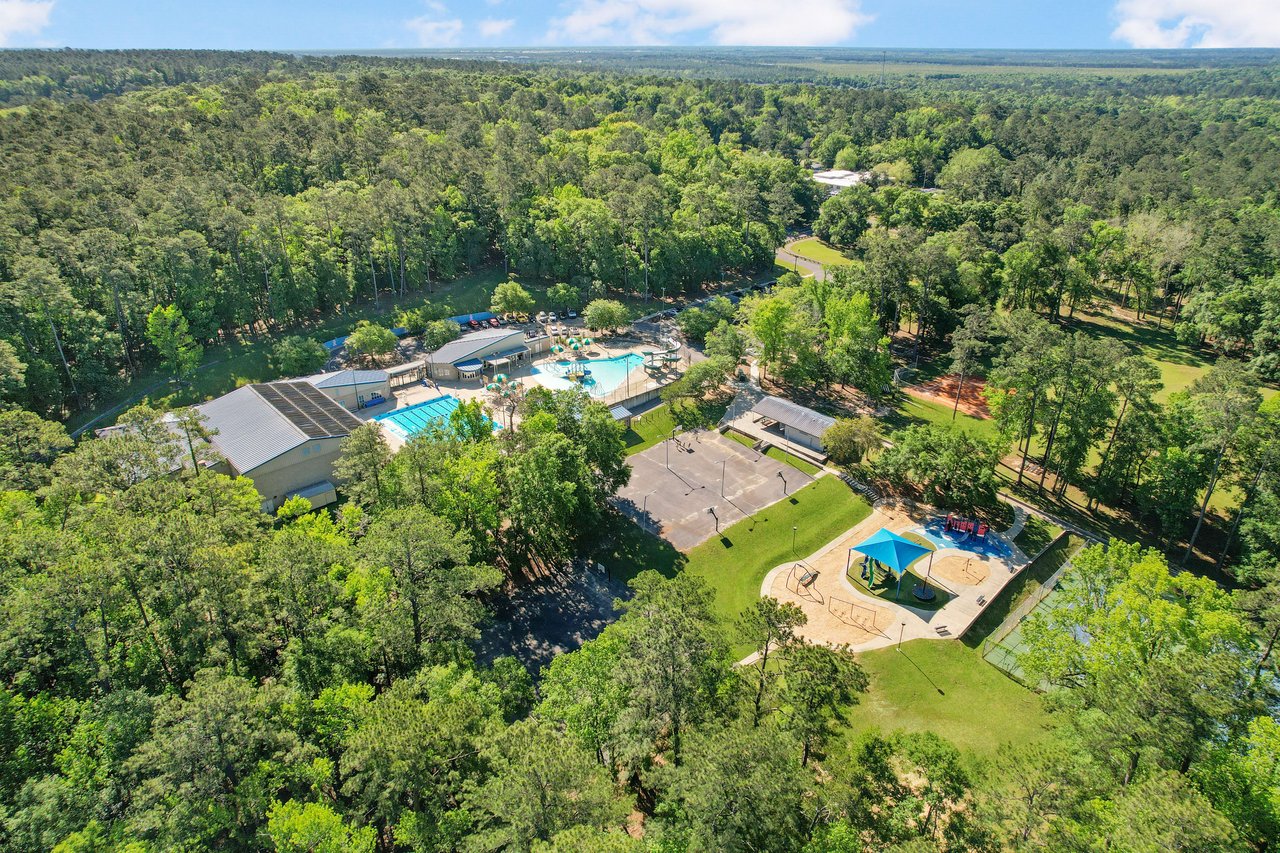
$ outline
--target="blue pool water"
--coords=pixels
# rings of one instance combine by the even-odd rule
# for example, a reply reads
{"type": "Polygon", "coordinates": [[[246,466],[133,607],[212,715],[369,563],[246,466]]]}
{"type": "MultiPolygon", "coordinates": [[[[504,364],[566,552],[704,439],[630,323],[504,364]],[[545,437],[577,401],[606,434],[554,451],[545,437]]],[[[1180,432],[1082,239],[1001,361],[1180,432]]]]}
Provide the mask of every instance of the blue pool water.
{"type": "Polygon", "coordinates": [[[446,395],[376,416],[374,420],[381,422],[397,435],[406,440],[423,431],[434,423],[447,425],[451,413],[460,406],[460,401],[452,395],[446,395]]]}
{"type": "Polygon", "coordinates": [[[553,389],[570,388],[580,383],[567,377],[571,366],[575,369],[581,367],[591,371],[590,377],[580,385],[593,397],[605,397],[624,383],[629,373],[644,363],[644,357],[637,354],[627,354],[603,359],[563,360],[544,364],[533,368],[532,372],[539,377],[539,381],[553,389]]]}
{"type": "Polygon", "coordinates": [[[924,526],[911,531],[924,537],[940,549],[947,548],[966,550],[987,557],[994,557],[1007,560],[1012,554],[1010,547],[1000,538],[989,532],[982,540],[974,536],[945,530],[944,519],[933,519],[924,526]]]}

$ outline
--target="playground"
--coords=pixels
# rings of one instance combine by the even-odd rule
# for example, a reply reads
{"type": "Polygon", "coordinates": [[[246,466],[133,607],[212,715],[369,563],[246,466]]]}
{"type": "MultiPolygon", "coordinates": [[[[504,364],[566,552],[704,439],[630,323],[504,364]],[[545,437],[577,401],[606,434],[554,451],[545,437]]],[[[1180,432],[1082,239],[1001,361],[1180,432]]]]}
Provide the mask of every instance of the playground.
{"type": "Polygon", "coordinates": [[[629,484],[618,491],[614,504],[646,530],[662,537],[684,552],[728,529],[734,523],[751,518],[758,511],[790,496],[815,480],[813,476],[709,430],[682,433],[676,430],[674,435],[628,458],[633,471],[629,484]]]}
{"type": "Polygon", "coordinates": [[[765,577],[760,593],[798,605],[809,619],[800,632],[808,641],[850,646],[857,650],[877,648],[912,639],[952,639],[963,633],[1027,560],[1019,550],[990,530],[980,538],[970,531],[968,544],[954,544],[937,532],[949,532],[946,519],[924,507],[881,504],[865,519],[811,555],[778,566],[765,577]]]}
{"type": "MultiPolygon", "coordinates": [[[[959,376],[953,374],[939,376],[921,383],[903,388],[904,392],[916,398],[946,406],[948,409],[956,405],[956,395],[960,385],[959,376]]],[[[958,408],[959,412],[981,419],[989,419],[991,414],[982,392],[985,387],[985,381],[980,377],[966,377],[958,408]]]]}

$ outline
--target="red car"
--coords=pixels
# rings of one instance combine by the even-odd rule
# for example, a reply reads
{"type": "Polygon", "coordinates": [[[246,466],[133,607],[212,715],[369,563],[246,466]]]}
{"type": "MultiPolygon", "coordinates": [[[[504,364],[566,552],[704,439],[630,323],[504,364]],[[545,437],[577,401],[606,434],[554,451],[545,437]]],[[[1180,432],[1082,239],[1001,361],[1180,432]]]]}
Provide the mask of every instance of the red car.
{"type": "Polygon", "coordinates": [[[500,327],[501,324],[497,318],[491,318],[488,322],[489,326],[496,328],[500,327]]]}
{"type": "Polygon", "coordinates": [[[481,325],[479,321],[475,319],[468,320],[468,326],[474,329],[477,329],[481,327],[481,325]]]}

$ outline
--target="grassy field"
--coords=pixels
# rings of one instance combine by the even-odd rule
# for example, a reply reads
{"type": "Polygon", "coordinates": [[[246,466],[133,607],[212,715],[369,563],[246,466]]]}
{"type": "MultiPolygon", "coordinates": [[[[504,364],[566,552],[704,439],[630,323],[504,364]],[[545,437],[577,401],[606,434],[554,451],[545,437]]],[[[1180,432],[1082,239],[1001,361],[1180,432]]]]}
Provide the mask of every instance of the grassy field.
{"type": "MultiPolygon", "coordinates": [[[[632,455],[652,447],[671,435],[673,429],[677,426],[668,405],[664,404],[650,409],[633,419],[631,427],[623,435],[627,455],[632,455]]],[[[706,402],[703,416],[707,422],[718,422],[727,408],[727,403],[706,402]]]]}
{"type": "Polygon", "coordinates": [[[894,415],[887,419],[889,428],[893,430],[916,424],[926,423],[957,428],[985,438],[998,438],[998,431],[994,420],[977,418],[958,411],[953,420],[951,407],[938,403],[919,399],[902,393],[894,415]]]}
{"type": "Polygon", "coordinates": [[[676,425],[667,405],[660,405],[648,410],[633,418],[631,427],[623,435],[627,455],[638,453],[655,445],[670,435],[676,425]]]}
{"type": "Polygon", "coordinates": [[[1029,557],[1033,557],[1053,541],[1062,532],[1062,528],[1037,516],[1029,514],[1023,529],[1014,539],[1015,544],[1029,557]]]}
{"type": "Polygon", "coordinates": [[[838,250],[828,245],[818,238],[811,238],[790,244],[787,248],[795,254],[824,265],[846,265],[852,263],[851,259],[838,250]]]}
{"type": "MultiPolygon", "coordinates": [[[[741,521],[689,552],[683,569],[705,578],[715,591],[717,612],[728,626],[740,612],[758,598],[764,577],[771,569],[796,557],[810,554],[870,515],[870,506],[835,477],[823,477],[785,499],[757,513],[754,518],[741,521]],[[792,550],[792,530],[795,526],[795,546],[792,550]]],[[[748,654],[752,649],[737,644],[734,653],[748,654]]]]}
{"type": "Polygon", "coordinates": [[[918,640],[904,643],[899,651],[895,646],[861,653],[857,658],[870,677],[870,688],[858,704],[848,709],[845,747],[867,730],[914,732],[931,731],[982,758],[991,758],[1002,743],[1027,744],[1045,737],[1049,720],[1039,697],[984,661],[978,651],[956,641],[918,640]]]}
{"type": "MultiPolygon", "coordinates": [[[[835,477],[823,477],[779,502],[724,530],[722,534],[694,548],[686,555],[621,516],[612,517],[592,558],[604,564],[612,576],[629,580],[644,569],[654,569],[670,577],[677,571],[689,571],[705,579],[715,592],[715,610],[728,629],[741,612],[759,597],[763,577],[772,569],[798,555],[807,556],[871,514],[869,505],[835,477]],[[792,526],[795,530],[795,547],[792,551],[792,526]]],[[[741,658],[753,650],[733,638],[735,654],[741,658]]]]}

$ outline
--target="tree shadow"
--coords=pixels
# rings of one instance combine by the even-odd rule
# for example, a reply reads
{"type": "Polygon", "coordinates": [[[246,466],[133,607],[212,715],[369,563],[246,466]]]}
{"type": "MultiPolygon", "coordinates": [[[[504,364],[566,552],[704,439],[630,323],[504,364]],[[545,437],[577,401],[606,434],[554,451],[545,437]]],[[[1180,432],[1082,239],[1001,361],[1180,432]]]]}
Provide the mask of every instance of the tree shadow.
{"type": "Polygon", "coordinates": [[[588,557],[604,566],[611,577],[627,582],[644,570],[654,570],[666,577],[674,577],[687,561],[687,557],[665,540],[648,532],[619,512],[611,512],[604,519],[598,536],[582,551],[588,557]]]}

